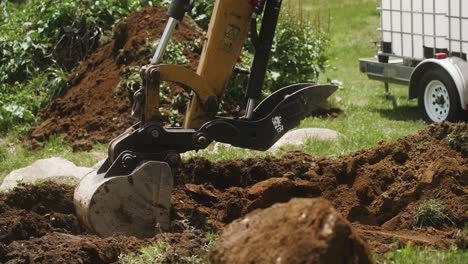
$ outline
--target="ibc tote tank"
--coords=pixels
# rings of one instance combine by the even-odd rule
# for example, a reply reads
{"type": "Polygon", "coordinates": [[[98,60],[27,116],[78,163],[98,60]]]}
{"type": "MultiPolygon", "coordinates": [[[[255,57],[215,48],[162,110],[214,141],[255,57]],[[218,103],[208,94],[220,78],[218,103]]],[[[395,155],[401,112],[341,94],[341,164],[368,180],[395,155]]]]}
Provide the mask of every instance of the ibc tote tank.
{"type": "Polygon", "coordinates": [[[434,52],[448,52],[449,45],[448,36],[449,27],[448,24],[448,1],[461,1],[459,0],[382,0],[381,11],[382,49],[384,53],[389,53],[398,56],[419,59],[426,57],[433,57],[434,52]]]}
{"type": "Polygon", "coordinates": [[[449,27],[448,27],[449,31],[447,35],[447,38],[449,42],[449,48],[453,53],[458,54],[461,58],[463,53],[466,60],[466,55],[468,52],[468,0],[448,0],[448,15],[447,13],[449,27]]]}

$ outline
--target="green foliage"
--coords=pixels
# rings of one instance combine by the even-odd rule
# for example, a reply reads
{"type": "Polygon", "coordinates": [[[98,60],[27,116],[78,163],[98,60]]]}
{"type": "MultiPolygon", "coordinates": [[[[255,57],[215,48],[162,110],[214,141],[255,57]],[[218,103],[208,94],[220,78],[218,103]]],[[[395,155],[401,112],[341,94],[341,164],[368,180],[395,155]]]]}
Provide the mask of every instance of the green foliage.
{"type": "MultiPolygon", "coordinates": [[[[86,152],[74,152],[72,148],[66,144],[62,136],[53,136],[45,142],[38,145],[33,149],[30,144],[27,145],[23,144],[21,138],[28,131],[18,131],[18,128],[16,128],[0,139],[0,183],[7,174],[16,169],[23,168],[30,165],[34,162],[40,159],[49,158],[54,156],[58,157],[62,157],[69,160],[79,166],[90,167],[103,158],[96,156],[92,153],[86,152]]],[[[98,145],[94,147],[95,151],[105,152],[108,146],[104,145],[98,145]]]]}
{"type": "Polygon", "coordinates": [[[206,31],[208,28],[209,23],[213,12],[213,9],[215,1],[213,0],[206,0],[204,1],[194,1],[194,7],[192,11],[189,15],[191,15],[194,21],[202,28],[206,31]]]}
{"type": "Polygon", "coordinates": [[[416,264],[420,263],[431,264],[447,263],[456,264],[464,264],[468,258],[468,252],[461,250],[454,246],[447,250],[436,250],[428,248],[422,249],[415,247],[408,243],[404,248],[395,250],[389,254],[385,260],[379,261],[379,263],[386,264],[416,264]]]}
{"type": "Polygon", "coordinates": [[[420,226],[428,226],[439,227],[445,223],[453,223],[451,219],[444,213],[445,207],[439,200],[435,199],[429,199],[419,205],[414,215],[415,223],[420,226]]]}
{"type": "Polygon", "coordinates": [[[36,121],[35,120],[35,112],[40,108],[40,103],[37,96],[29,91],[26,87],[17,82],[12,85],[8,85],[4,84],[0,85],[0,135],[4,134],[13,126],[36,121]]]}
{"type": "MultiPolygon", "coordinates": [[[[266,75],[265,80],[264,96],[276,90],[291,84],[303,82],[316,82],[321,72],[324,72],[327,65],[328,59],[327,50],[329,46],[329,35],[320,22],[319,17],[315,21],[301,13],[302,5],[297,8],[283,8],[279,19],[266,75]]],[[[229,83],[224,98],[241,104],[244,97],[248,83],[248,75],[238,74],[233,74],[229,83]]],[[[252,64],[255,51],[251,42],[248,39],[245,46],[245,51],[242,56],[242,60],[237,66],[241,68],[250,69],[252,64]]]]}
{"type": "MultiPolygon", "coordinates": [[[[181,114],[185,113],[187,103],[189,99],[188,95],[184,93],[179,94],[171,98],[171,90],[167,83],[162,83],[160,89],[160,104],[171,102],[172,108],[162,113],[167,116],[169,123],[178,127],[181,114]]],[[[183,41],[185,42],[170,41],[161,63],[187,66],[188,68],[190,62],[186,55],[187,51],[199,48],[201,44],[201,40],[196,40],[194,41],[183,41]]],[[[122,70],[120,74],[123,78],[123,79],[116,88],[116,95],[126,91],[132,94],[143,87],[142,81],[140,75],[141,66],[130,65],[122,70]]],[[[149,56],[155,51],[158,44],[159,44],[159,40],[149,42],[142,52],[143,53],[149,56]]]]}
{"type": "Polygon", "coordinates": [[[141,248],[138,253],[133,253],[119,256],[119,263],[132,264],[137,264],[142,263],[140,264],[153,263],[163,263],[166,259],[166,255],[171,249],[170,245],[165,242],[159,242],[149,246],[141,248]]]}
{"type": "Polygon", "coordinates": [[[26,125],[35,122],[37,112],[44,107],[54,98],[63,94],[68,86],[65,74],[60,68],[54,67],[39,73],[32,79],[22,84],[16,81],[13,85],[5,84],[0,84],[0,135],[10,130],[12,127],[20,125],[26,125]]]}
{"type": "Polygon", "coordinates": [[[32,0],[20,8],[16,8],[12,3],[5,6],[0,27],[0,47],[2,54],[0,61],[0,81],[7,83],[22,82],[29,79],[37,72],[44,70],[56,63],[65,70],[69,70],[90,52],[96,48],[102,35],[106,32],[111,30],[113,25],[116,20],[129,14],[140,6],[139,1],[116,0],[93,1],[89,0],[74,1],[70,0],[32,0]]]}
{"type": "Polygon", "coordinates": [[[6,160],[7,156],[7,151],[6,147],[2,144],[0,144],[0,162],[4,162],[6,160]]]}
{"type": "Polygon", "coordinates": [[[110,35],[113,25],[116,20],[126,16],[140,7],[140,2],[136,0],[104,0],[100,1],[82,0],[32,0],[28,1],[1,1],[0,33],[0,132],[9,130],[13,126],[17,124],[28,124],[34,122],[37,111],[45,106],[53,99],[63,94],[68,87],[66,79],[66,72],[76,66],[78,62],[95,49],[99,44],[100,38],[105,34],[110,35]]]}
{"type": "Polygon", "coordinates": [[[450,134],[447,139],[449,146],[453,149],[459,151],[465,155],[468,154],[468,132],[464,131],[466,132],[458,132],[450,134]]]}
{"type": "Polygon", "coordinates": [[[266,85],[270,90],[274,91],[282,87],[295,83],[317,81],[320,73],[324,71],[327,65],[328,58],[326,52],[329,46],[329,36],[319,22],[314,22],[309,18],[303,16],[299,9],[290,9],[284,8],[281,14],[274,41],[271,58],[269,65],[269,75],[266,81],[266,85]]]}
{"type": "MultiPolygon", "coordinates": [[[[199,47],[201,44],[201,40],[187,41],[179,42],[175,40],[171,40],[168,45],[166,49],[165,53],[160,63],[183,65],[188,66],[189,61],[185,55],[185,50],[192,50],[199,47]]],[[[146,54],[152,54],[156,49],[159,44],[159,39],[156,41],[149,42],[146,48],[147,50],[146,54]]]]}

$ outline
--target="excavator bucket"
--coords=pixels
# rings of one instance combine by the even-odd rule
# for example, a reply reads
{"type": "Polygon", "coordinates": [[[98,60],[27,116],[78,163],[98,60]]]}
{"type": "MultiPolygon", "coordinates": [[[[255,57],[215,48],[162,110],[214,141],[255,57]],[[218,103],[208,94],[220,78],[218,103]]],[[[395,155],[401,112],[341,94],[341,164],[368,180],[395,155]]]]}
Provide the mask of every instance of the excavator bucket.
{"type": "Polygon", "coordinates": [[[173,185],[173,180],[171,169],[167,163],[163,162],[149,161],[138,166],[130,175],[105,178],[104,173],[96,175],[92,174],[85,176],[75,190],[74,197],[75,209],[78,217],[91,231],[103,237],[119,234],[144,238],[152,237],[161,230],[168,230],[170,223],[169,218],[171,193],[173,185]]]}

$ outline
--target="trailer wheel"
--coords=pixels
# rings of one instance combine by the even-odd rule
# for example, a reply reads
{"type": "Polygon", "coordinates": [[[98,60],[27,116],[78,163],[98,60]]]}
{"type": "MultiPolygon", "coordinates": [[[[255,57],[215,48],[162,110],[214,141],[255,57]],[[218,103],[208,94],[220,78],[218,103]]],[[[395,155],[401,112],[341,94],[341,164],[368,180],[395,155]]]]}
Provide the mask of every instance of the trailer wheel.
{"type": "Polygon", "coordinates": [[[453,122],[458,121],[461,117],[461,109],[459,96],[454,82],[450,76],[443,69],[433,69],[424,74],[422,78],[418,96],[418,107],[425,120],[429,123],[447,121],[453,122]]]}

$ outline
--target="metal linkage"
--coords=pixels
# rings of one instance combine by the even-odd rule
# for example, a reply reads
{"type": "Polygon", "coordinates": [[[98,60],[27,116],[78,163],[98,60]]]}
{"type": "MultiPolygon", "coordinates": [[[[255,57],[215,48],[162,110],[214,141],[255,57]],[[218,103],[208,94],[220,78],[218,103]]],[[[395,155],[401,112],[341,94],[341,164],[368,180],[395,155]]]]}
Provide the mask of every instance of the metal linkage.
{"type": "Polygon", "coordinates": [[[155,65],[159,63],[164,55],[168,44],[175,28],[177,24],[177,19],[170,17],[163,33],[156,51],[152,59],[151,60],[151,64],[155,65]]]}

